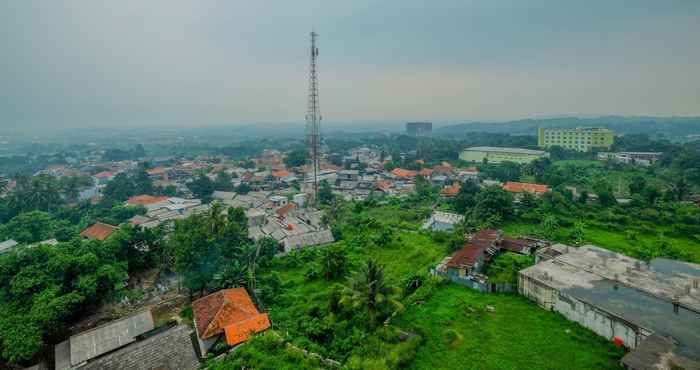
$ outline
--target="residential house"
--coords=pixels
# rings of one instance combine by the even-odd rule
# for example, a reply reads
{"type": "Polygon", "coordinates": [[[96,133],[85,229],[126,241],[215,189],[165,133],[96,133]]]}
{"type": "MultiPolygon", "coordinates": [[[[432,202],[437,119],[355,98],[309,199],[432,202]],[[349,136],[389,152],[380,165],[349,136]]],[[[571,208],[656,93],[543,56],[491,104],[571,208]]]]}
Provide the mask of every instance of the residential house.
{"type": "Polygon", "coordinates": [[[343,181],[357,182],[359,179],[359,171],[357,170],[342,170],[337,173],[337,180],[342,182],[343,181]]]}
{"type": "Polygon", "coordinates": [[[450,198],[454,197],[458,194],[460,190],[460,185],[457,183],[453,183],[455,184],[448,186],[444,186],[446,187],[442,188],[440,193],[442,197],[450,198]]]}
{"type": "Polygon", "coordinates": [[[225,340],[228,345],[235,346],[248,340],[254,334],[266,330],[271,326],[267,313],[260,313],[244,288],[233,288],[221,290],[194,301],[192,307],[196,332],[201,355],[205,356],[209,349],[220,340],[225,340]]]}
{"type": "Polygon", "coordinates": [[[193,370],[199,368],[199,362],[190,336],[193,331],[185,325],[170,325],[159,328],[155,328],[153,317],[150,311],[144,311],[72,336],[67,340],[56,345],[54,349],[54,369],[59,370],[117,370],[122,369],[145,370],[161,369],[166,370],[193,370]]]}
{"type": "Polygon", "coordinates": [[[457,175],[459,180],[463,182],[468,181],[473,181],[477,182],[479,179],[479,172],[477,168],[475,167],[471,167],[461,170],[459,170],[457,175]]]}
{"type": "Polygon", "coordinates": [[[394,168],[391,172],[391,176],[392,174],[395,178],[404,179],[410,179],[414,178],[418,174],[416,171],[408,170],[400,168],[394,168]]]}
{"type": "Polygon", "coordinates": [[[527,183],[516,182],[508,181],[503,185],[503,189],[508,192],[517,194],[521,194],[527,192],[534,195],[542,195],[550,190],[547,185],[527,183]]]}
{"type": "Polygon", "coordinates": [[[8,252],[19,244],[19,243],[12,239],[11,239],[1,242],[0,243],[0,254],[2,254],[8,252]]]}
{"type": "Polygon", "coordinates": [[[434,211],[430,217],[423,225],[423,229],[430,229],[434,231],[445,231],[452,230],[454,226],[464,221],[464,216],[454,213],[439,211],[434,211]]]}
{"type": "Polygon", "coordinates": [[[92,176],[96,184],[101,185],[105,185],[115,177],[115,173],[107,171],[103,171],[96,174],[92,176]]]}
{"type": "Polygon", "coordinates": [[[116,231],[117,231],[119,227],[100,222],[96,222],[96,223],[82,231],[80,234],[81,237],[85,239],[94,239],[104,241],[116,231]]]}

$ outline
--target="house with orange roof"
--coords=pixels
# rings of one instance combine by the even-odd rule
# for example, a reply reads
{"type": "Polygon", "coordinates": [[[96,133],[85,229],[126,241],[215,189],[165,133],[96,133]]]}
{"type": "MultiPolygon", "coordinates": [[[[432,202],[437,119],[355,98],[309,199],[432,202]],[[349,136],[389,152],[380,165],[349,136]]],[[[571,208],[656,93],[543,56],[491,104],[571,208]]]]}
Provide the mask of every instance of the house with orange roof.
{"type": "Polygon", "coordinates": [[[391,171],[392,175],[398,178],[407,179],[415,177],[418,173],[416,171],[408,170],[400,168],[396,168],[391,171]]]}
{"type": "Polygon", "coordinates": [[[541,195],[545,193],[550,190],[547,185],[527,183],[515,182],[510,181],[503,184],[503,189],[508,192],[519,194],[527,192],[536,195],[541,195]]]}
{"type": "Polygon", "coordinates": [[[234,288],[221,290],[194,301],[192,305],[195,329],[202,357],[219,341],[224,339],[228,345],[234,346],[246,341],[253,335],[266,330],[271,326],[268,314],[259,312],[245,288],[234,288]]]}
{"type": "Polygon", "coordinates": [[[454,197],[458,194],[460,189],[460,185],[456,183],[454,184],[449,186],[445,186],[445,187],[441,189],[441,196],[449,198],[454,197]]]}
{"type": "Polygon", "coordinates": [[[104,223],[100,222],[96,222],[96,223],[82,231],[80,234],[81,237],[85,239],[94,239],[104,241],[116,231],[118,227],[104,223]]]}
{"type": "Polygon", "coordinates": [[[430,178],[433,173],[433,169],[429,168],[422,168],[417,174],[425,178],[430,178]]]}
{"type": "Polygon", "coordinates": [[[138,206],[144,206],[148,207],[149,206],[157,203],[161,203],[167,201],[168,197],[166,196],[153,196],[145,194],[130,197],[126,202],[127,205],[138,206]]]}
{"type": "Polygon", "coordinates": [[[160,180],[167,181],[168,179],[168,169],[163,167],[154,167],[156,168],[147,169],[146,171],[149,177],[150,178],[154,180],[160,180]]]}

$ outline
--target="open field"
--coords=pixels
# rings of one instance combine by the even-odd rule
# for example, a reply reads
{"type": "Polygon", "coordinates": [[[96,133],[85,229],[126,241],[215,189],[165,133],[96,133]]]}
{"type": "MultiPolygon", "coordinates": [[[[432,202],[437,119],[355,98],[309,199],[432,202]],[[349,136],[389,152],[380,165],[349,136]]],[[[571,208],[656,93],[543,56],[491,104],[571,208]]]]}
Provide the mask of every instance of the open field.
{"type": "MultiPolygon", "coordinates": [[[[584,227],[584,239],[586,244],[591,244],[630,256],[634,256],[639,249],[642,243],[652,244],[658,243],[660,237],[658,234],[654,234],[639,232],[635,234],[634,239],[630,239],[625,232],[611,231],[593,225],[587,224],[584,227]]],[[[700,263],[700,240],[693,236],[689,235],[685,238],[677,236],[666,235],[662,237],[672,247],[689,254],[693,263],[700,263]]],[[[537,225],[519,222],[509,222],[501,228],[507,233],[514,235],[521,235],[534,234],[539,226],[537,225]]],[[[557,232],[557,236],[561,239],[565,239],[568,232],[571,232],[566,228],[562,228],[557,232]]],[[[658,227],[657,231],[662,232],[664,228],[658,227]]]]}
{"type": "MultiPolygon", "coordinates": [[[[408,366],[415,369],[465,368],[484,369],[514,369],[518,368],[539,369],[569,368],[584,369],[615,369],[622,352],[588,330],[546,311],[518,295],[490,295],[478,293],[462,286],[438,284],[426,286],[404,300],[407,308],[393,319],[392,326],[418,333],[424,340],[408,366]],[[426,300],[418,306],[412,302],[424,296],[426,300]],[[486,312],[486,305],[494,306],[494,312],[486,312]]],[[[322,346],[300,337],[294,329],[294,322],[317,306],[325,307],[334,285],[345,283],[345,279],[328,282],[322,279],[307,280],[305,274],[311,261],[298,267],[277,269],[284,284],[283,292],[268,309],[278,331],[286,333],[293,344],[325,355],[329,353],[322,346]]],[[[393,241],[385,248],[369,247],[362,249],[347,246],[356,267],[362,259],[373,257],[385,265],[387,280],[395,284],[414,272],[423,272],[447,254],[446,246],[433,241],[429,235],[415,232],[396,232],[393,241]]]]}
{"type": "Polygon", "coordinates": [[[426,338],[409,368],[416,369],[620,369],[618,362],[623,352],[588,330],[557,315],[543,310],[522,297],[513,295],[497,295],[480,293],[458,285],[452,284],[439,288],[432,297],[423,304],[410,306],[394,323],[407,329],[412,329],[426,338]],[[493,307],[493,312],[487,311],[486,306],[493,307]]]}

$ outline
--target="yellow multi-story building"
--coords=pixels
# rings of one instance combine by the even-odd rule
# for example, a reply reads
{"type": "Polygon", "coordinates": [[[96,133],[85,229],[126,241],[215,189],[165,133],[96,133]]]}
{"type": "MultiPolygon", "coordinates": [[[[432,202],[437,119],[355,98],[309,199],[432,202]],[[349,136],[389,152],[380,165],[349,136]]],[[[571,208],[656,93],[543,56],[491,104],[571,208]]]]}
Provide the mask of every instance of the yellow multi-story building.
{"type": "Polygon", "coordinates": [[[604,128],[575,128],[571,129],[563,128],[539,128],[538,137],[538,145],[542,148],[548,148],[554,146],[558,146],[567,149],[579,151],[589,151],[594,148],[609,150],[614,141],[614,134],[611,130],[604,128]]]}

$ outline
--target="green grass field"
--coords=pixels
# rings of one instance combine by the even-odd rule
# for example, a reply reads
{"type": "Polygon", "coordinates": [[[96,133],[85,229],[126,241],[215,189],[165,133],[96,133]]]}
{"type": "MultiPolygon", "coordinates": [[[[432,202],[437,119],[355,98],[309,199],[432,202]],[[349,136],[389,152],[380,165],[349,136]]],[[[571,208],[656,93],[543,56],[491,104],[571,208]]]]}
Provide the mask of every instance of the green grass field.
{"type": "Polygon", "coordinates": [[[618,369],[623,352],[595,334],[560,316],[543,310],[524,298],[514,295],[498,295],[481,293],[451,283],[438,289],[434,295],[423,304],[411,306],[393,323],[419,333],[426,338],[409,367],[413,369],[618,369]],[[493,312],[487,311],[486,306],[493,306],[493,312]]]}
{"type": "MultiPolygon", "coordinates": [[[[394,318],[392,326],[417,333],[424,339],[409,366],[414,369],[592,369],[615,369],[622,353],[589,331],[541,308],[518,295],[486,295],[455,284],[430,286],[430,293],[422,305],[412,304],[424,292],[420,290],[405,300],[406,309],[394,318]],[[486,312],[486,304],[495,307],[495,312],[486,312]]],[[[372,257],[384,264],[387,280],[395,284],[414,272],[423,272],[447,255],[446,246],[433,240],[429,234],[401,231],[394,234],[393,241],[385,248],[371,247],[360,249],[352,248],[350,257],[355,267],[364,259],[372,257]]],[[[330,282],[321,279],[309,281],[304,275],[309,267],[305,266],[287,269],[275,268],[284,283],[283,291],[274,304],[268,309],[277,330],[290,335],[292,342],[301,347],[323,353],[324,349],[303,340],[295,340],[292,323],[313,305],[325,305],[333,284],[343,284],[345,280],[330,282]]]]}
{"type": "MultiPolygon", "coordinates": [[[[635,256],[635,252],[639,249],[641,243],[658,243],[659,235],[639,232],[635,235],[635,239],[631,239],[623,232],[611,231],[587,224],[584,228],[585,239],[585,244],[591,244],[630,256],[635,256]]],[[[692,262],[700,263],[700,240],[690,235],[684,238],[676,236],[665,235],[664,238],[672,247],[687,253],[691,256],[692,262]]],[[[509,222],[501,228],[507,233],[513,235],[530,235],[534,234],[539,226],[532,224],[517,222],[509,222]]],[[[558,238],[565,239],[565,234],[571,231],[566,228],[561,228],[557,233],[558,238]]],[[[662,232],[663,230],[660,226],[657,231],[662,232]]]]}

